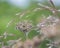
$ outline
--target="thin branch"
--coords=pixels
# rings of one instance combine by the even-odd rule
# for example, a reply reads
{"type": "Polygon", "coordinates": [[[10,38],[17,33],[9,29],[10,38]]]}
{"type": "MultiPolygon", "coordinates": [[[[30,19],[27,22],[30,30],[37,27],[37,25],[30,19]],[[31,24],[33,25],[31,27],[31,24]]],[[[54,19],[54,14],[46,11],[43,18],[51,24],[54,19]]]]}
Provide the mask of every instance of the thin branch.
{"type": "Polygon", "coordinates": [[[55,8],[55,6],[52,0],[49,0],[50,4],[54,7],[52,8],[55,8]]]}
{"type": "Polygon", "coordinates": [[[39,6],[52,12],[54,16],[57,16],[59,12],[57,9],[44,5],[40,3],[38,3],[39,6]]]}

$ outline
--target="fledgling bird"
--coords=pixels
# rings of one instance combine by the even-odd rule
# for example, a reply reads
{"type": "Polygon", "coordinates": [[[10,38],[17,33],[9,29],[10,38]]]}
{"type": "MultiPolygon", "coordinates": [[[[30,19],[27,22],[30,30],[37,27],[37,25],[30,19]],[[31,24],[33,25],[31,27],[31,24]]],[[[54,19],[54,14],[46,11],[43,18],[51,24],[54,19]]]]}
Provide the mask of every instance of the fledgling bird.
{"type": "Polygon", "coordinates": [[[22,21],[18,23],[17,22],[16,28],[21,31],[24,32],[29,32],[32,28],[33,27],[31,22],[24,20],[26,21],[22,21]]]}
{"type": "Polygon", "coordinates": [[[29,33],[32,29],[33,28],[33,24],[29,21],[25,20],[20,22],[18,24],[17,22],[16,28],[22,32],[24,32],[24,33],[26,36],[27,38],[29,33]]]}

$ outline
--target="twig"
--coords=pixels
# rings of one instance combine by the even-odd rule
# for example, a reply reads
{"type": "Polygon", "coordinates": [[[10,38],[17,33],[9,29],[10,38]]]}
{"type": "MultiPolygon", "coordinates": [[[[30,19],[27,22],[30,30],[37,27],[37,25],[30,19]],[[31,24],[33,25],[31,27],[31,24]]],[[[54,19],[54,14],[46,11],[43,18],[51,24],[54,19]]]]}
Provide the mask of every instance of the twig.
{"type": "Polygon", "coordinates": [[[45,9],[46,9],[52,12],[54,16],[57,16],[59,12],[57,9],[44,5],[40,3],[38,3],[38,5],[45,9]]]}

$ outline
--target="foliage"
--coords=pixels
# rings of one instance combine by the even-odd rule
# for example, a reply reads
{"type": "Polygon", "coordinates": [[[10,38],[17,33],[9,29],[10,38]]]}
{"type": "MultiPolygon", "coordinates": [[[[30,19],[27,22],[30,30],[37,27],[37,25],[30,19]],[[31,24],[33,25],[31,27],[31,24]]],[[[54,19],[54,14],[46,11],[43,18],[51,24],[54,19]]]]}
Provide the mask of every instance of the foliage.
{"type": "MultiPolygon", "coordinates": [[[[0,42],[4,42],[2,44],[4,43],[4,45],[9,45],[6,43],[7,41],[11,40],[13,41],[18,39],[20,40],[19,38],[22,38],[22,40],[24,42],[26,38],[25,33],[20,30],[16,29],[16,25],[18,22],[24,21],[24,20],[27,20],[32,22],[33,26],[35,26],[41,22],[41,20],[47,18],[49,15],[55,15],[55,13],[53,11],[55,11],[55,8],[54,8],[55,6],[53,5],[52,9],[51,7],[48,7],[48,6],[44,6],[45,5],[39,4],[40,6],[36,5],[36,4],[33,4],[32,6],[30,6],[31,7],[25,10],[22,10],[14,6],[12,6],[5,2],[2,3],[0,3],[0,35],[1,35],[1,39],[0,39],[0,42]],[[36,8],[36,7],[38,7],[36,8]],[[40,7],[42,7],[40,8],[40,7]],[[48,9],[46,10],[46,9],[48,9]],[[45,16],[43,17],[43,16],[45,16]],[[44,18],[44,17],[46,17],[44,18]],[[2,38],[2,37],[4,37],[2,38]]],[[[39,32],[36,30],[37,28],[33,27],[33,30],[30,31],[28,35],[28,41],[30,37],[30,39],[34,40],[34,37],[38,35],[40,36],[39,32]]],[[[46,44],[49,43],[49,40],[44,40],[41,45],[39,46],[39,48],[44,48],[47,47],[46,44]]],[[[29,24],[28,22],[27,24],[29,24]]],[[[2,45],[0,45],[1,47],[2,45]]],[[[59,11],[58,12],[59,12],[59,11]]],[[[59,16],[59,15],[58,15],[59,16]]],[[[29,30],[28,30],[29,31],[29,30]]]]}

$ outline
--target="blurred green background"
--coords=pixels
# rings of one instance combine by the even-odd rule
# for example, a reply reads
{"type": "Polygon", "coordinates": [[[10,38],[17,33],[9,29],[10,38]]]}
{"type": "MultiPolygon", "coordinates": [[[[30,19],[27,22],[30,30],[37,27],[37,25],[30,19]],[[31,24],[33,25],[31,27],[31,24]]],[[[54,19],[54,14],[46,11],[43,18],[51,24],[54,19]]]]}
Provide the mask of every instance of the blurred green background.
{"type": "MultiPolygon", "coordinates": [[[[39,23],[40,18],[42,18],[42,15],[48,16],[52,14],[50,11],[46,10],[38,10],[37,12],[33,12],[32,10],[37,7],[39,7],[35,2],[31,2],[31,5],[26,9],[22,9],[16,6],[12,5],[11,5],[7,2],[1,2],[0,0],[0,35],[1,35],[7,30],[8,33],[12,33],[16,35],[12,37],[10,36],[8,36],[7,39],[0,39],[0,41],[4,41],[5,42],[9,40],[12,40],[17,39],[22,37],[24,39],[25,38],[24,33],[18,30],[16,30],[16,23],[22,20],[31,20],[33,23],[35,25],[39,23]],[[27,14],[21,19],[16,15],[16,14],[21,12],[26,10],[30,10],[31,12],[27,14]],[[6,27],[9,21],[13,20],[14,18],[14,22],[10,24],[10,26],[8,28],[6,27]],[[25,17],[28,16],[28,18],[25,17]]],[[[38,34],[37,31],[32,30],[29,35],[29,38],[32,38],[38,34]]],[[[48,43],[46,41],[43,42],[48,43]]],[[[43,48],[46,48],[44,47],[40,46],[43,48]]],[[[45,46],[43,43],[42,44],[45,46]]],[[[46,4],[45,2],[44,4],[46,4]]]]}

